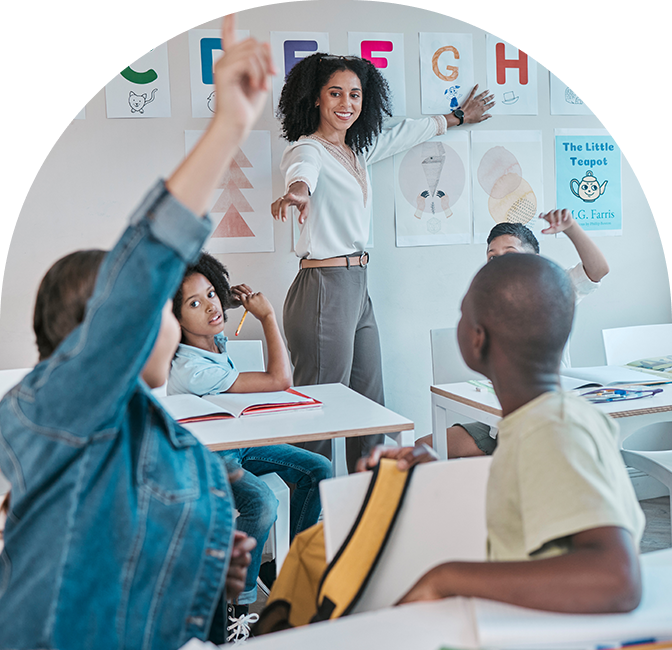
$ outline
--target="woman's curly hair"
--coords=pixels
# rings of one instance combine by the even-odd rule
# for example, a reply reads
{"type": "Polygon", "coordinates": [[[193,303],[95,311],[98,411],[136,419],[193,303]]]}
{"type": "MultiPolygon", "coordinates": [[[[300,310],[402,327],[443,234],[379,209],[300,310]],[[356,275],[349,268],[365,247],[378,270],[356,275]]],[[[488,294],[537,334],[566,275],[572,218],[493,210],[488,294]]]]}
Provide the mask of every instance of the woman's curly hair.
{"type": "Polygon", "coordinates": [[[282,91],[277,110],[277,116],[281,121],[283,135],[288,141],[293,142],[316,131],[320,122],[319,108],[315,105],[321,90],[336,71],[349,70],[358,75],[362,88],[362,109],[358,118],[347,131],[345,141],[356,153],[360,153],[371,145],[376,135],[380,133],[384,117],[392,115],[389,86],[384,78],[371,62],[357,57],[339,57],[318,52],[299,61],[291,70],[282,91]]]}
{"type": "Polygon", "coordinates": [[[198,260],[195,264],[187,266],[182,282],[173,299],[173,312],[178,321],[181,321],[182,304],[184,299],[183,290],[184,281],[194,274],[199,273],[203,275],[212,285],[221,303],[223,311],[223,320],[227,321],[226,310],[231,304],[231,296],[232,296],[228,272],[222,263],[205,251],[202,251],[198,260]]]}

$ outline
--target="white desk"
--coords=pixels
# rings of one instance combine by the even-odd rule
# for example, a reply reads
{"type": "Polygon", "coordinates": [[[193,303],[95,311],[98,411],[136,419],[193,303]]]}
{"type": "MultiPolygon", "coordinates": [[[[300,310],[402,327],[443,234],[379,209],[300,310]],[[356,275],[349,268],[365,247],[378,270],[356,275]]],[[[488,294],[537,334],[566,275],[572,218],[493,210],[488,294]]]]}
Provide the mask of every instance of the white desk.
{"type": "MultiPolygon", "coordinates": [[[[459,383],[435,385],[431,386],[433,446],[441,459],[447,458],[446,428],[466,417],[489,425],[496,425],[501,418],[501,409],[496,396],[488,391],[479,389],[465,381],[459,383]]],[[[618,420],[620,431],[619,443],[636,430],[653,423],[672,420],[672,385],[665,385],[662,392],[652,397],[639,400],[598,404],[597,408],[618,420]]]]}
{"type": "Polygon", "coordinates": [[[291,410],[269,414],[188,424],[187,428],[205,445],[213,451],[278,444],[332,439],[332,461],[334,468],[334,477],[348,472],[345,468],[345,437],[379,434],[385,434],[393,438],[400,444],[413,446],[414,442],[414,426],[413,422],[374,402],[341,384],[326,384],[298,387],[299,391],[322,402],[321,408],[291,410]]]}

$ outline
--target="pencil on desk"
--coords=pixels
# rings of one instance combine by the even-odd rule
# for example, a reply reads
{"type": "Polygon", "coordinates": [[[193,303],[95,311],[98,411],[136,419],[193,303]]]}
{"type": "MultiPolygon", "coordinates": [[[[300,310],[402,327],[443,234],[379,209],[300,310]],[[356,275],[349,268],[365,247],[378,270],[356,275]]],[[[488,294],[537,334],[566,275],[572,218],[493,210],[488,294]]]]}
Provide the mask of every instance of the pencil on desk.
{"type": "Polygon", "coordinates": [[[245,311],[235,332],[235,336],[238,336],[246,317],[248,313],[248,310],[245,310],[245,311]]]}

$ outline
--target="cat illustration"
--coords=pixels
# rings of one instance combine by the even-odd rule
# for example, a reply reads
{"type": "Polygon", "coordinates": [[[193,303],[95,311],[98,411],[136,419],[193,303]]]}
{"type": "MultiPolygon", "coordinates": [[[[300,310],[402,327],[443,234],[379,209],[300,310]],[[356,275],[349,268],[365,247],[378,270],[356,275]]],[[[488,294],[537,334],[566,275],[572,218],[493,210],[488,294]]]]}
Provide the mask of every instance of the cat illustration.
{"type": "Polygon", "coordinates": [[[139,113],[143,114],[145,105],[153,101],[156,93],[158,89],[154,88],[149,99],[147,99],[147,94],[145,93],[139,95],[130,90],[129,97],[128,101],[131,109],[131,113],[139,112],[139,113]]]}

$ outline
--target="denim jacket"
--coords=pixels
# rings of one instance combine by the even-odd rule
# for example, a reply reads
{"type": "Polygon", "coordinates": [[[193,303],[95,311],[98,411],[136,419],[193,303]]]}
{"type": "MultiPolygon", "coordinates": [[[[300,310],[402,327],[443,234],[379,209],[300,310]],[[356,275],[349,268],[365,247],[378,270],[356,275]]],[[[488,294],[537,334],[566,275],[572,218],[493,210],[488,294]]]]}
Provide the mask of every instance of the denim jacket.
{"type": "Polygon", "coordinates": [[[5,547],[0,557],[0,648],[58,648],[63,650],[121,648],[176,649],[192,637],[206,638],[216,603],[223,591],[233,533],[233,502],[224,464],[162,410],[139,376],[158,332],[162,308],[181,282],[186,263],[196,260],[209,230],[209,221],[196,217],[177,202],[160,182],[147,196],[114,249],[104,259],[83,323],[0,402],[0,468],[12,483],[11,508],[5,530],[5,547]]]}

